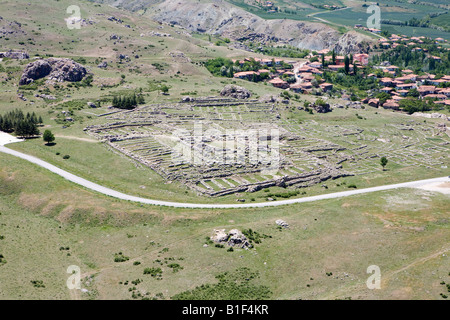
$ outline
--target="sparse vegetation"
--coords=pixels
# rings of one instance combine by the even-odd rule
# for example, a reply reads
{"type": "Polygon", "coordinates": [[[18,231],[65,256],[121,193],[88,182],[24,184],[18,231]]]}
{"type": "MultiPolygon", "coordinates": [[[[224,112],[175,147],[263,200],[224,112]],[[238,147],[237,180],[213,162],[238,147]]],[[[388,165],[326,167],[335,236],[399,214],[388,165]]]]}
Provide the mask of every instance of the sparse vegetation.
{"type": "Polygon", "coordinates": [[[114,256],[114,262],[121,263],[119,262],[124,262],[129,260],[129,257],[126,256],[121,252],[117,253],[115,253],[114,256]]]}

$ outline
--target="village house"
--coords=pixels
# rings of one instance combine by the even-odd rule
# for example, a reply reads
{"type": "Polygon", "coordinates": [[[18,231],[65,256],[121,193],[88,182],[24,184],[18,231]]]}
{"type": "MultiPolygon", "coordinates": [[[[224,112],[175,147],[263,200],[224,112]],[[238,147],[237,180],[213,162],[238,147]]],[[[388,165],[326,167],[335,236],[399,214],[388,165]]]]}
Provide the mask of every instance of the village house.
{"type": "Polygon", "coordinates": [[[269,81],[269,83],[273,85],[273,86],[278,88],[285,89],[289,88],[289,83],[279,78],[275,78],[269,81]]]}
{"type": "Polygon", "coordinates": [[[440,88],[436,90],[437,92],[438,93],[446,95],[448,97],[450,97],[450,88],[440,88]]]}
{"type": "Polygon", "coordinates": [[[384,68],[388,71],[394,72],[398,70],[400,68],[394,65],[390,65],[392,66],[388,66],[384,68]]]}
{"type": "Polygon", "coordinates": [[[413,74],[409,74],[401,77],[399,77],[394,80],[401,81],[416,81],[417,77],[417,75],[413,74]]]}
{"type": "Polygon", "coordinates": [[[372,107],[378,108],[380,100],[379,102],[379,99],[371,99],[368,101],[368,105],[372,107]]]}
{"type": "Polygon", "coordinates": [[[398,84],[396,87],[396,89],[403,90],[408,90],[412,89],[417,88],[417,85],[414,83],[410,83],[406,84],[398,84]]]}
{"type": "Polygon", "coordinates": [[[342,65],[328,65],[328,69],[332,70],[333,71],[337,71],[344,68],[344,66],[342,65]]]}
{"type": "Polygon", "coordinates": [[[324,49],[319,51],[318,50],[317,54],[323,56],[321,55],[325,55],[329,53],[330,51],[330,49],[324,49]]]}
{"type": "Polygon", "coordinates": [[[354,60],[359,62],[364,66],[368,65],[369,61],[369,55],[367,54],[355,54],[354,56],[354,60]]]}
{"type": "Polygon", "coordinates": [[[254,71],[247,71],[243,72],[239,72],[234,74],[234,78],[244,79],[248,80],[252,80],[252,79],[254,75],[258,75],[258,73],[254,71]]]}
{"type": "Polygon", "coordinates": [[[429,94],[424,96],[425,100],[427,98],[435,99],[444,100],[448,97],[446,95],[442,94],[429,94]]]}
{"type": "Polygon", "coordinates": [[[310,67],[316,69],[321,69],[322,67],[322,63],[318,62],[313,62],[309,64],[310,67]]]}
{"type": "Polygon", "coordinates": [[[326,92],[333,89],[333,84],[329,83],[323,83],[319,85],[321,89],[325,92],[326,92]]]}
{"type": "Polygon", "coordinates": [[[387,109],[398,110],[399,110],[399,104],[393,100],[388,100],[383,104],[383,108],[387,109]]]}
{"type": "Polygon", "coordinates": [[[420,95],[423,96],[431,94],[434,94],[436,91],[436,87],[434,86],[428,86],[422,85],[424,86],[421,86],[417,89],[420,95]]]}
{"type": "Polygon", "coordinates": [[[391,86],[393,84],[393,80],[390,78],[384,78],[380,79],[380,84],[384,86],[391,86]]]}
{"type": "Polygon", "coordinates": [[[385,87],[379,90],[382,92],[387,93],[388,93],[388,94],[392,92],[394,89],[389,87],[385,87]]]}

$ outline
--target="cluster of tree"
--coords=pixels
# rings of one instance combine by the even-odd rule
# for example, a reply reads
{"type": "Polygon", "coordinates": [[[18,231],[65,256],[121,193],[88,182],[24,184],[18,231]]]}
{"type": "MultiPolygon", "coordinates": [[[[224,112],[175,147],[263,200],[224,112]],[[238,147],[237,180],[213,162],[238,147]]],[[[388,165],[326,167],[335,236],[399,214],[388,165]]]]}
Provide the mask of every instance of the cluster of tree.
{"type": "Polygon", "coordinates": [[[375,64],[384,61],[388,61],[392,64],[401,67],[408,68],[417,73],[422,72],[429,72],[435,74],[444,74],[442,75],[450,74],[450,52],[445,52],[440,49],[434,44],[425,46],[428,50],[428,54],[423,51],[412,51],[410,47],[402,46],[398,46],[394,49],[382,52],[379,56],[375,55],[372,60],[375,64]],[[441,58],[440,62],[430,57],[430,55],[442,57],[441,58]]]}
{"type": "Polygon", "coordinates": [[[358,73],[355,75],[350,75],[345,72],[345,66],[340,72],[336,72],[324,71],[323,77],[327,82],[343,86],[344,87],[349,88],[351,87],[356,88],[359,90],[366,91],[371,90],[377,88],[378,85],[376,80],[372,78],[364,78],[362,73],[358,73]]]}
{"type": "MultiPolygon", "coordinates": [[[[233,62],[232,60],[223,58],[217,58],[209,60],[205,63],[205,66],[213,75],[232,78],[234,75],[234,73],[248,71],[257,71],[265,67],[259,62],[252,59],[246,61],[241,65],[239,61],[233,62]]],[[[256,75],[253,77],[252,81],[256,82],[261,81],[268,77],[268,75],[261,74],[260,76],[256,75]]]]}
{"type": "MultiPolygon", "coordinates": [[[[258,47],[255,51],[262,54],[270,56],[282,57],[297,58],[305,58],[310,52],[309,50],[296,48],[297,47],[288,46],[284,45],[286,46],[276,47],[258,47]]],[[[251,44],[250,47],[252,47],[251,44]]]]}
{"type": "Polygon", "coordinates": [[[428,99],[422,100],[409,98],[407,99],[400,100],[399,104],[402,109],[409,114],[413,114],[415,112],[431,111],[435,105],[432,101],[428,99]]]}
{"type": "Polygon", "coordinates": [[[123,109],[134,109],[137,105],[146,103],[145,102],[144,98],[141,94],[137,95],[134,93],[135,94],[124,96],[116,96],[113,98],[112,105],[113,107],[123,109]]]}
{"type": "Polygon", "coordinates": [[[381,22],[382,24],[395,25],[403,26],[420,27],[425,28],[429,27],[430,24],[428,20],[422,19],[418,19],[414,17],[413,18],[407,21],[391,20],[386,20],[382,19],[381,22]]]}
{"type": "Polygon", "coordinates": [[[224,58],[218,57],[220,58],[211,59],[205,62],[205,66],[209,72],[215,76],[225,76],[230,78],[233,77],[233,67],[234,65],[232,60],[224,58]]]}
{"type": "Polygon", "coordinates": [[[41,124],[43,122],[41,117],[38,118],[34,112],[30,114],[31,113],[24,114],[21,110],[18,109],[11,111],[2,116],[0,114],[0,131],[2,131],[10,133],[14,133],[18,136],[23,137],[30,137],[39,135],[38,124],[41,124]]]}

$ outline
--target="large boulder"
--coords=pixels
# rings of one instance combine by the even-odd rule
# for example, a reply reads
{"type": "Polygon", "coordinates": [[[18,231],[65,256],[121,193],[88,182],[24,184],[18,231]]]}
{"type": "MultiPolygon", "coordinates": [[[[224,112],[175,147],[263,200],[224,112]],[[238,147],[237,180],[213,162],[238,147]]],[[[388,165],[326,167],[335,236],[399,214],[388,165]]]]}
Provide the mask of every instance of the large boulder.
{"type": "Polygon", "coordinates": [[[228,241],[227,243],[229,246],[243,248],[251,248],[252,246],[248,240],[242,232],[236,229],[233,229],[229,231],[228,236],[228,241]]]}
{"type": "Polygon", "coordinates": [[[332,110],[331,106],[327,103],[316,103],[310,106],[318,113],[325,113],[332,112],[332,110]]]}
{"type": "Polygon", "coordinates": [[[247,99],[251,97],[252,95],[250,91],[245,88],[235,85],[228,85],[220,92],[221,96],[227,97],[231,97],[237,99],[247,99]]]}
{"type": "Polygon", "coordinates": [[[34,81],[48,76],[49,80],[60,82],[66,81],[75,82],[81,81],[87,73],[86,68],[80,64],[70,59],[64,58],[50,58],[46,59],[40,59],[28,64],[25,69],[20,80],[19,85],[26,85],[31,83],[34,81]]]}
{"type": "Polygon", "coordinates": [[[211,240],[217,243],[222,244],[227,244],[227,245],[232,247],[247,248],[251,248],[252,246],[244,234],[240,231],[236,229],[231,229],[228,233],[223,229],[214,229],[213,235],[211,238],[211,240]]]}

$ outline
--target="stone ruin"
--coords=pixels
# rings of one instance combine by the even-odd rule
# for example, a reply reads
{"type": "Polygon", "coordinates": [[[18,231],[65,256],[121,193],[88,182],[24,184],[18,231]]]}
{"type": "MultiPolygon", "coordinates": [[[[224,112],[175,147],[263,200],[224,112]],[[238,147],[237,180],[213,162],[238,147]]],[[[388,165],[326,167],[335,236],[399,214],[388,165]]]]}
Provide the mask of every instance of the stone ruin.
{"type": "Polygon", "coordinates": [[[288,131],[279,124],[278,109],[273,105],[262,103],[257,100],[240,100],[232,98],[214,97],[184,97],[181,103],[145,106],[126,111],[117,111],[108,117],[111,121],[102,125],[92,126],[85,129],[87,133],[103,141],[112,148],[143,165],[150,167],[168,182],[176,181],[204,195],[216,197],[245,192],[251,193],[271,187],[294,188],[305,188],[328,180],[353,175],[342,167],[341,163],[351,158],[343,152],[347,148],[318,139],[306,139],[288,131]],[[249,161],[250,148],[247,131],[265,129],[267,136],[259,137],[258,155],[259,161],[249,161]],[[194,138],[194,123],[204,123],[205,130],[212,126],[218,130],[214,136],[198,139],[194,138]],[[276,169],[272,171],[272,147],[277,147],[279,142],[281,148],[276,169]],[[225,138],[230,141],[245,141],[238,152],[223,144],[225,138]],[[182,152],[179,157],[175,148],[182,145],[193,152],[191,158],[186,160],[182,152]],[[227,159],[237,160],[243,154],[243,161],[215,161],[225,154],[227,159]],[[275,128],[280,134],[273,146],[271,133],[275,128]],[[184,129],[185,133],[174,136],[174,129],[184,129]],[[232,128],[232,134],[226,132],[232,128]]]}

